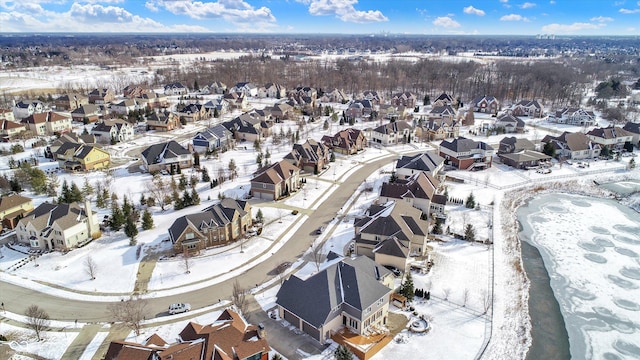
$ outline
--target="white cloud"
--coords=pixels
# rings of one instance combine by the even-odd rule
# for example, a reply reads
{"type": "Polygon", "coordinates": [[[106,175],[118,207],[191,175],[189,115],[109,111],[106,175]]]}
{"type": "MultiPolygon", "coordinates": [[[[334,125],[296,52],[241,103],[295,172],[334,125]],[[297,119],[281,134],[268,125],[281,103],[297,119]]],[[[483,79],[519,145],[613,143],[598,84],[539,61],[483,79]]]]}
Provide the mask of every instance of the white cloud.
{"type": "Polygon", "coordinates": [[[640,13],[640,9],[630,9],[622,8],[618,11],[621,13],[626,14],[631,14],[640,13]]]}
{"type": "Polygon", "coordinates": [[[158,12],[159,10],[159,8],[155,5],[156,4],[150,1],[148,1],[145,3],[145,7],[151,11],[154,12],[158,12]]]}
{"type": "Polygon", "coordinates": [[[598,16],[599,17],[594,17],[590,19],[590,21],[595,22],[610,22],[614,20],[614,19],[610,17],[598,16]]]}
{"type": "Polygon", "coordinates": [[[345,22],[363,23],[376,22],[384,22],[389,20],[380,10],[370,10],[364,11],[356,10],[354,6],[358,3],[358,0],[299,0],[297,1],[309,6],[308,13],[314,16],[335,16],[345,22]]]}
{"type": "Polygon", "coordinates": [[[484,16],[485,15],[485,11],[476,8],[470,5],[471,6],[465,7],[463,9],[464,13],[468,14],[472,14],[480,16],[484,16]]]}
{"type": "Polygon", "coordinates": [[[506,3],[510,0],[498,0],[502,3],[506,3]]]}
{"type": "Polygon", "coordinates": [[[552,5],[555,5],[556,1],[555,0],[551,0],[548,2],[552,5]]]}
{"type": "Polygon", "coordinates": [[[525,9],[532,8],[536,6],[536,3],[526,2],[521,5],[520,4],[520,8],[525,9]]]}
{"type": "Polygon", "coordinates": [[[542,32],[547,33],[574,33],[586,30],[594,30],[599,29],[607,25],[603,23],[593,24],[595,23],[587,23],[577,22],[570,24],[559,24],[555,23],[546,25],[542,27],[542,32]]]}
{"type": "Polygon", "coordinates": [[[456,28],[462,26],[458,22],[447,16],[443,16],[445,17],[437,17],[432,23],[433,25],[448,28],[456,28]]]}
{"type": "Polygon", "coordinates": [[[247,25],[254,26],[258,24],[274,23],[276,20],[268,7],[255,8],[242,0],[231,1],[229,0],[220,0],[213,2],[206,2],[190,0],[179,1],[163,0],[157,0],[154,5],[157,7],[163,7],[168,11],[174,14],[188,16],[195,19],[200,19],[221,18],[237,25],[247,25]]]}
{"type": "Polygon", "coordinates": [[[505,15],[500,18],[500,21],[521,21],[528,22],[529,20],[529,19],[518,14],[508,14],[510,15],[505,15]]]}

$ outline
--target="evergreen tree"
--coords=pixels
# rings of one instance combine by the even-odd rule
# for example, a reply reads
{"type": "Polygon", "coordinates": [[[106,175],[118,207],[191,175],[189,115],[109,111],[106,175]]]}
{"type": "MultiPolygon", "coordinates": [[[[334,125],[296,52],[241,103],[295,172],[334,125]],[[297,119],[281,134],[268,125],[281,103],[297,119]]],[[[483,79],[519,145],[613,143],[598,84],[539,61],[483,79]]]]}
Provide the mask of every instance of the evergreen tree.
{"type": "Polygon", "coordinates": [[[465,207],[468,208],[472,209],[476,207],[476,203],[473,193],[472,191],[467,198],[465,203],[465,207]]]}
{"type": "Polygon", "coordinates": [[[66,179],[64,180],[63,181],[60,195],[58,198],[58,203],[69,203],[70,190],[66,179]]]}
{"type": "Polygon", "coordinates": [[[149,209],[145,209],[143,213],[142,220],[142,227],[144,230],[148,230],[153,228],[154,226],[153,218],[151,214],[148,210],[149,209]]]}
{"type": "Polygon", "coordinates": [[[553,142],[550,141],[546,143],[545,144],[543,148],[543,153],[553,158],[556,154],[556,150],[554,144],[553,146],[553,142]]]}
{"type": "Polygon", "coordinates": [[[323,130],[328,130],[329,128],[329,124],[328,120],[325,120],[323,124],[323,130]]]}
{"type": "Polygon", "coordinates": [[[193,155],[193,161],[194,167],[199,167],[200,165],[200,156],[198,152],[194,152],[193,155]]]}
{"type": "Polygon", "coordinates": [[[126,196],[123,198],[122,213],[125,219],[131,217],[132,213],[132,206],[129,201],[127,197],[126,196]]]}
{"type": "Polygon", "coordinates": [[[192,189],[191,194],[191,205],[199,205],[200,203],[200,198],[198,192],[194,189],[192,189]]]}
{"type": "Polygon", "coordinates": [[[636,164],[635,159],[632,158],[629,162],[630,163],[628,165],[630,169],[634,169],[636,166],[636,164]]]}
{"type": "Polygon", "coordinates": [[[58,177],[54,174],[51,174],[47,180],[46,187],[46,192],[47,196],[54,197],[57,195],[57,188],[60,186],[58,177]]]}
{"type": "Polygon", "coordinates": [[[139,204],[140,202],[140,206],[145,206],[147,204],[147,200],[145,196],[144,197],[144,193],[142,193],[140,197],[139,204]]]}
{"type": "Polygon", "coordinates": [[[392,172],[389,180],[389,183],[394,183],[398,180],[396,172],[394,172],[396,171],[392,172]]]}
{"type": "Polygon", "coordinates": [[[130,217],[126,219],[126,220],[124,228],[124,233],[125,231],[126,236],[130,238],[130,240],[129,244],[132,246],[136,245],[137,242],[136,237],[138,234],[138,230],[134,220],[130,217]]]}
{"type": "Polygon", "coordinates": [[[405,280],[402,284],[400,290],[400,294],[406,297],[408,301],[412,301],[414,297],[415,293],[414,292],[414,286],[410,270],[405,273],[405,280]]]}
{"type": "Polygon", "coordinates": [[[11,191],[18,193],[22,192],[24,190],[19,180],[14,177],[9,181],[11,191]]]}
{"type": "Polygon", "coordinates": [[[335,162],[336,159],[335,156],[334,152],[332,151],[330,155],[330,162],[335,162]]]}
{"type": "Polygon", "coordinates": [[[475,231],[472,224],[467,224],[464,235],[465,236],[465,240],[472,242],[475,241],[475,231]]]}
{"type": "Polygon", "coordinates": [[[437,219],[435,224],[432,230],[432,233],[435,234],[442,234],[443,229],[442,228],[442,222],[438,219],[437,219]]]}
{"type": "Polygon", "coordinates": [[[345,346],[343,345],[339,345],[337,349],[335,350],[334,355],[336,360],[353,360],[353,355],[349,349],[345,346]]]}
{"type": "Polygon", "coordinates": [[[123,214],[121,209],[118,205],[117,201],[113,201],[112,203],[111,210],[112,210],[110,222],[110,228],[114,231],[119,231],[122,226],[125,223],[126,219],[123,214]]]}
{"type": "Polygon", "coordinates": [[[181,174],[179,180],[178,188],[182,191],[186,189],[187,184],[187,180],[184,174],[181,174]]]}
{"type": "Polygon", "coordinates": [[[271,360],[283,360],[283,359],[281,355],[276,353],[277,354],[274,354],[271,358],[271,360]]]}
{"type": "Polygon", "coordinates": [[[91,196],[94,192],[94,188],[89,182],[87,178],[85,178],[82,190],[82,194],[85,199],[91,196]]]}
{"type": "Polygon", "coordinates": [[[229,163],[228,168],[230,172],[231,180],[234,180],[237,176],[237,167],[234,159],[232,158],[229,163]]]}
{"type": "Polygon", "coordinates": [[[256,138],[254,142],[254,149],[256,152],[260,152],[261,149],[260,140],[259,138],[256,138]]]}
{"type": "Polygon", "coordinates": [[[74,202],[81,202],[83,199],[82,191],[79,188],[75,183],[72,183],[70,190],[69,199],[69,203],[74,202]]]}
{"type": "Polygon", "coordinates": [[[201,181],[204,182],[210,182],[210,177],[206,168],[203,168],[202,171],[202,176],[201,181]]]}
{"type": "Polygon", "coordinates": [[[261,223],[265,222],[264,221],[264,217],[263,213],[261,209],[258,209],[258,211],[256,215],[256,222],[261,223]]]}

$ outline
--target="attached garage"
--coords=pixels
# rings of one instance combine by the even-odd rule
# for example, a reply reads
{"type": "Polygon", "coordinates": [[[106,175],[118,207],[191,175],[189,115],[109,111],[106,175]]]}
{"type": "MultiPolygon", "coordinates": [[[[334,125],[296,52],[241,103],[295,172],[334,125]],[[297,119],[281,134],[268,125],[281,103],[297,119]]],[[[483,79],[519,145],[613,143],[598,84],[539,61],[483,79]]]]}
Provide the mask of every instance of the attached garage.
{"type": "Polygon", "coordinates": [[[285,309],[283,309],[284,313],[284,319],[297,328],[299,327],[299,323],[300,321],[298,317],[292,313],[285,309]]]}
{"type": "Polygon", "coordinates": [[[319,341],[320,341],[320,330],[307,323],[303,321],[303,326],[302,330],[306,333],[313,337],[315,339],[319,341]]]}

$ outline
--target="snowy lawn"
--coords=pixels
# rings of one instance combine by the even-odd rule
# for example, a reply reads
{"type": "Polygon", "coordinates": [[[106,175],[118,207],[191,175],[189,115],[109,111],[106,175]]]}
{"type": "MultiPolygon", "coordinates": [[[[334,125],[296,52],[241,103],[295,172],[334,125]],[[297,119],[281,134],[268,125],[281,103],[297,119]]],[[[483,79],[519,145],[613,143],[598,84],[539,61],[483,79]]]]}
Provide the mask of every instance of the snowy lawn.
{"type": "Polygon", "coordinates": [[[50,359],[60,359],[68,347],[78,335],[78,332],[72,331],[46,331],[41,333],[42,340],[38,341],[33,331],[18,327],[13,326],[0,321],[0,333],[7,337],[8,344],[14,351],[23,352],[36,355],[43,358],[50,359]]]}

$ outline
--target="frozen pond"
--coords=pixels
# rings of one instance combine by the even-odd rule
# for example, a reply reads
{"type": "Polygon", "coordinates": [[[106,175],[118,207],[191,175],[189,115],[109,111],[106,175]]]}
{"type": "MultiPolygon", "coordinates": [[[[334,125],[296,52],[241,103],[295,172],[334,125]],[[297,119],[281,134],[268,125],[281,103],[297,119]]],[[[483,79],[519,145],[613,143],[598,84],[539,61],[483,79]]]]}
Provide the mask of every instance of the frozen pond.
{"type": "Polygon", "coordinates": [[[599,185],[604,188],[618,193],[624,196],[629,195],[636,192],[640,192],[640,181],[636,180],[629,180],[627,181],[622,181],[610,183],[603,184],[599,185]]]}
{"type": "Polygon", "coordinates": [[[568,334],[571,357],[577,359],[615,359],[638,358],[640,354],[640,214],[612,200],[562,194],[548,194],[534,199],[518,210],[518,218],[522,227],[520,238],[532,244],[539,250],[550,278],[551,287],[560,307],[568,334]]]}

